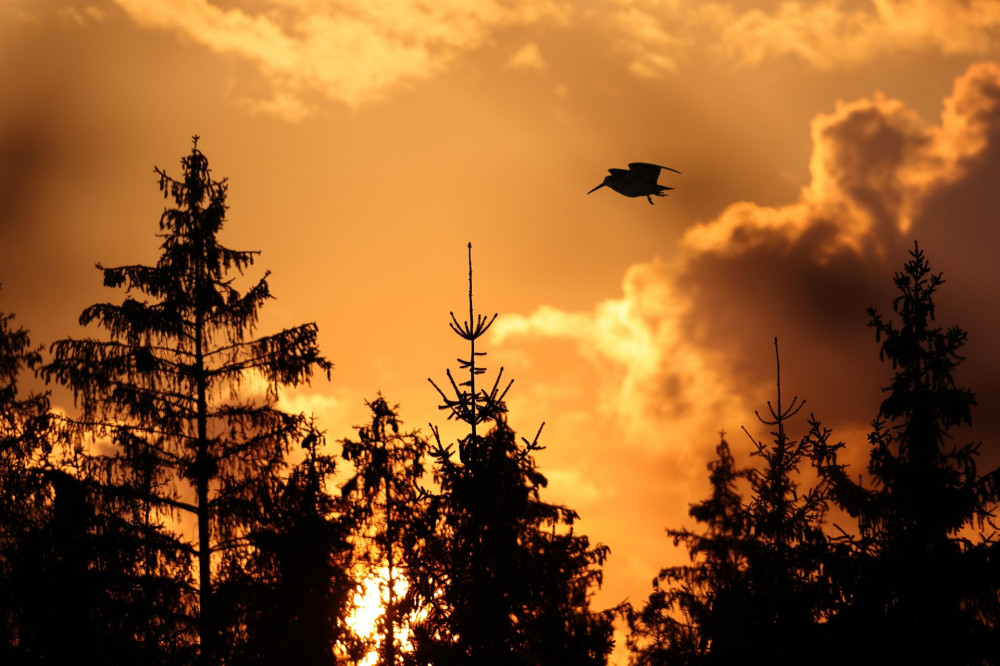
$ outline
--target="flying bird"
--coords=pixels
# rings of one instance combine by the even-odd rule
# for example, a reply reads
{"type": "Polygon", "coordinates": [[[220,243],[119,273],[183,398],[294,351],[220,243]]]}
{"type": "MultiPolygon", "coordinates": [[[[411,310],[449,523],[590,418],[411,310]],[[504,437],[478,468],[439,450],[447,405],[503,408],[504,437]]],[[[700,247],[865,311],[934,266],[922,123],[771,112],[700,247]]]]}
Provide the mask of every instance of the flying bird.
{"type": "Polygon", "coordinates": [[[635,162],[628,165],[628,170],[613,168],[609,169],[610,175],[606,176],[601,184],[589,191],[587,195],[602,187],[607,186],[626,197],[637,197],[646,196],[652,206],[653,202],[651,195],[666,196],[663,191],[675,189],[674,188],[658,185],[657,180],[660,172],[665,169],[680,174],[681,172],[671,168],[648,163],[635,162]]]}

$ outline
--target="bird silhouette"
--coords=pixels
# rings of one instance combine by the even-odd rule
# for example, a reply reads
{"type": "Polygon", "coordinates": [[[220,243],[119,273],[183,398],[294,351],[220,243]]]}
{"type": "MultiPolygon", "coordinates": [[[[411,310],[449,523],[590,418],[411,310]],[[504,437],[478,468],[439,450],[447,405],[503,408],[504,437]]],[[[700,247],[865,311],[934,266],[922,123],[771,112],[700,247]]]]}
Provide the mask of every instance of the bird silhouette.
{"type": "Polygon", "coordinates": [[[606,176],[601,184],[590,190],[587,195],[602,187],[607,186],[626,197],[637,197],[646,196],[652,206],[653,202],[651,195],[666,196],[663,191],[675,189],[670,187],[658,185],[657,180],[660,172],[665,169],[679,174],[682,173],[672,168],[648,163],[635,162],[628,165],[628,170],[613,168],[609,169],[610,175],[606,176]]]}

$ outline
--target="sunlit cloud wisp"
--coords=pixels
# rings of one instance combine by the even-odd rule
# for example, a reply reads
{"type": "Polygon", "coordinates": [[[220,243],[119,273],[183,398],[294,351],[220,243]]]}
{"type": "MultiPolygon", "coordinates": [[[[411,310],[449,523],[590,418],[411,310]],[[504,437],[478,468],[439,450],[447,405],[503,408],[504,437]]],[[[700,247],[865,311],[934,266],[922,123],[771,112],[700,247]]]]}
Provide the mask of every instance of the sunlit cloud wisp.
{"type": "Polygon", "coordinates": [[[206,0],[114,0],[141,27],[172,30],[219,53],[235,55],[256,64],[273,87],[273,99],[256,102],[259,108],[296,120],[309,112],[308,98],[316,95],[354,107],[381,97],[396,86],[424,79],[446,69],[458,53],[477,48],[494,28],[538,21],[544,18],[555,20],[565,11],[555,3],[534,4],[487,1],[444,0],[432,3],[409,1],[317,1],[302,3],[274,0],[251,3],[255,10],[235,8],[224,9],[206,0]]]}
{"type": "Polygon", "coordinates": [[[990,0],[873,0],[869,3],[851,3],[835,0],[805,3],[785,1],[770,9],[755,8],[744,9],[735,2],[684,3],[675,1],[619,0],[618,23],[631,42],[636,55],[632,68],[634,73],[646,76],[675,70],[679,51],[684,55],[697,44],[689,35],[698,34],[710,37],[711,49],[728,61],[745,66],[754,66],[781,58],[793,58],[823,70],[860,66],[876,58],[903,51],[928,51],[946,55],[993,56],[1000,48],[1000,5],[990,0]],[[654,66],[659,59],[665,66],[654,66]]]}

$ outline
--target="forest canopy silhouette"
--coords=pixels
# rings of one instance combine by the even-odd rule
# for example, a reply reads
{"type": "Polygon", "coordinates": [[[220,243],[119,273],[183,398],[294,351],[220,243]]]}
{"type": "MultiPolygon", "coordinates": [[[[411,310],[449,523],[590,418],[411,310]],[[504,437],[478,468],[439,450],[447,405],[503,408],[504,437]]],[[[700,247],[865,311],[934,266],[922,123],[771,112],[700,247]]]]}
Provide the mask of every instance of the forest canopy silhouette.
{"type": "Polygon", "coordinates": [[[509,379],[488,372],[480,343],[497,317],[478,314],[474,302],[472,244],[468,244],[468,309],[448,322],[462,349],[457,368],[429,381],[443,413],[463,430],[456,440],[405,428],[400,409],[380,393],[366,401],[371,419],[351,433],[327,433],[314,415],[278,409],[280,392],[332,374],[333,364],[319,349],[316,323],[299,324],[266,335],[257,331],[260,310],[272,299],[267,272],[255,272],[259,251],[232,250],[218,240],[228,215],[226,179],[215,180],[196,137],[177,178],[155,169],[167,205],[159,219],[160,256],[154,265],[97,266],[114,301],[89,305],[79,317],[89,336],[37,345],[9,314],[0,314],[0,664],[71,664],[86,658],[110,664],[207,665],[279,664],[486,665],[607,664],[616,626],[623,627],[632,664],[873,663],[996,664],[1000,658],[1000,545],[993,520],[1000,496],[1000,469],[979,470],[979,443],[956,441],[955,431],[972,422],[975,396],[954,380],[967,336],[963,328],[937,324],[935,302],[944,283],[917,242],[892,280],[898,293],[891,304],[867,309],[885,376],[882,404],[874,405],[863,470],[844,463],[849,445],[781,383],[780,342],[775,338],[776,398],[754,415],[772,434],[766,442],[749,436],[749,464],[738,467],[732,438],[722,434],[708,470],[709,496],[689,506],[695,527],[669,526],[666,533],[689,554],[689,563],[655,572],[648,599],[593,608],[610,549],[579,532],[574,508],[549,501],[537,453],[543,449],[542,424],[532,438],[519,436],[508,423],[509,379]],[[372,580],[381,592],[381,612],[369,634],[351,622],[361,590],[372,580]],[[18,390],[32,373],[74,395],[73,411],[53,409],[49,395],[18,390]]]}

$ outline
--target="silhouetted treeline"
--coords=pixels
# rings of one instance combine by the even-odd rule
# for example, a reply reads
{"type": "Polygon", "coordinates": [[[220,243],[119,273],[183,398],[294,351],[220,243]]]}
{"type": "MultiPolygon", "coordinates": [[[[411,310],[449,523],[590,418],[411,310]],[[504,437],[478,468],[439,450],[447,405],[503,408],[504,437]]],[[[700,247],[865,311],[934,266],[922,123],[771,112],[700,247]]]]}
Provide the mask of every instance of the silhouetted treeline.
{"type": "MultiPolygon", "coordinates": [[[[161,255],[156,264],[100,268],[105,286],[126,290],[123,301],[86,307],[79,322],[104,330],[102,335],[52,343],[47,360],[6,314],[0,322],[0,664],[140,664],[147,665],[354,664],[377,648],[380,664],[603,664],[610,651],[613,610],[594,612],[589,606],[609,550],[572,530],[576,512],[541,499],[545,479],[533,461],[539,438],[520,444],[506,422],[504,392],[476,385],[481,369],[474,341],[490,326],[482,319],[453,328],[471,344],[470,354],[443,405],[470,429],[454,448],[404,430],[397,410],[380,395],[370,403],[372,421],[334,447],[310,417],[277,409],[278,393],[333,368],[318,348],[316,324],[299,325],[265,337],[255,334],[260,309],[271,297],[266,274],[242,292],[236,287],[259,253],[225,248],[217,239],[226,217],[226,180],[214,180],[196,139],[177,179],[155,169],[168,204],[160,218],[161,255]],[[78,412],[67,416],[51,412],[48,394],[19,395],[18,378],[30,371],[73,392],[78,412]],[[374,636],[359,634],[349,621],[359,593],[374,580],[386,605],[374,636]],[[337,472],[341,459],[352,469],[337,472]]],[[[469,305],[472,318],[471,247],[469,305]]]]}
{"type": "Polygon", "coordinates": [[[262,337],[255,332],[260,309],[271,297],[266,274],[241,292],[237,287],[258,253],[228,249],[217,241],[226,216],[226,180],[214,180],[196,139],[177,180],[156,169],[168,205],[160,218],[161,255],[156,264],[100,268],[106,287],[125,290],[123,301],[86,307],[79,320],[100,330],[100,336],[59,340],[46,351],[0,314],[0,664],[102,664],[174,665],[356,664],[375,650],[382,666],[605,665],[613,645],[613,618],[622,613],[628,618],[628,643],[634,664],[996,664],[1000,653],[1000,547],[992,521],[1000,494],[1000,471],[978,472],[978,445],[954,443],[952,430],[971,422],[974,396],[953,381],[966,333],[934,325],[934,296],[941,283],[918,246],[895,280],[899,293],[891,320],[871,309],[871,326],[893,373],[871,429],[868,468],[856,471],[841,462],[845,446],[812,414],[798,439],[788,430],[804,403],[783,398],[776,342],[777,396],[757,418],[772,432],[767,442],[752,439],[750,465],[740,468],[724,436],[709,467],[710,495],[689,509],[699,527],[667,530],[690,554],[690,564],[661,570],[643,607],[591,608],[609,550],[575,531],[576,511],[543,498],[546,479],[537,466],[541,427],[532,439],[516,436],[507,421],[508,380],[487,377],[478,343],[495,320],[474,310],[469,247],[468,319],[452,316],[451,328],[468,348],[455,373],[431,385],[464,434],[449,444],[432,425],[430,438],[405,428],[398,409],[380,394],[368,403],[371,420],[334,444],[310,416],[277,409],[278,392],[331,372],[332,365],[319,350],[316,324],[304,324],[262,337]],[[31,371],[74,394],[76,414],[55,413],[47,393],[22,395],[17,382],[31,371]],[[372,635],[358,632],[351,622],[361,590],[379,589],[384,609],[372,635]]]}
{"type": "Polygon", "coordinates": [[[776,404],[768,403],[769,416],[757,418],[773,429],[771,443],[753,442],[751,467],[738,469],[725,438],[717,448],[718,458],[709,465],[712,494],[689,509],[700,530],[668,529],[675,542],[688,548],[691,564],[663,569],[653,581],[653,591],[642,608],[629,612],[629,645],[635,665],[739,664],[995,664],[1000,662],[1000,543],[993,520],[1000,495],[1000,470],[977,471],[978,444],[955,444],[951,430],[971,423],[973,392],[956,386],[953,376],[967,334],[957,326],[945,329],[934,324],[934,296],[943,279],[931,271],[924,253],[916,244],[902,271],[893,277],[900,294],[893,302],[894,321],[869,308],[882,360],[890,362],[893,373],[869,435],[869,462],[863,473],[839,462],[845,444],[832,442],[832,430],[810,415],[806,432],[798,441],[788,436],[787,423],[803,405],[795,398],[786,406],[781,399],[780,366],[776,404]],[[830,525],[826,517],[835,510],[842,518],[830,525]]]}

